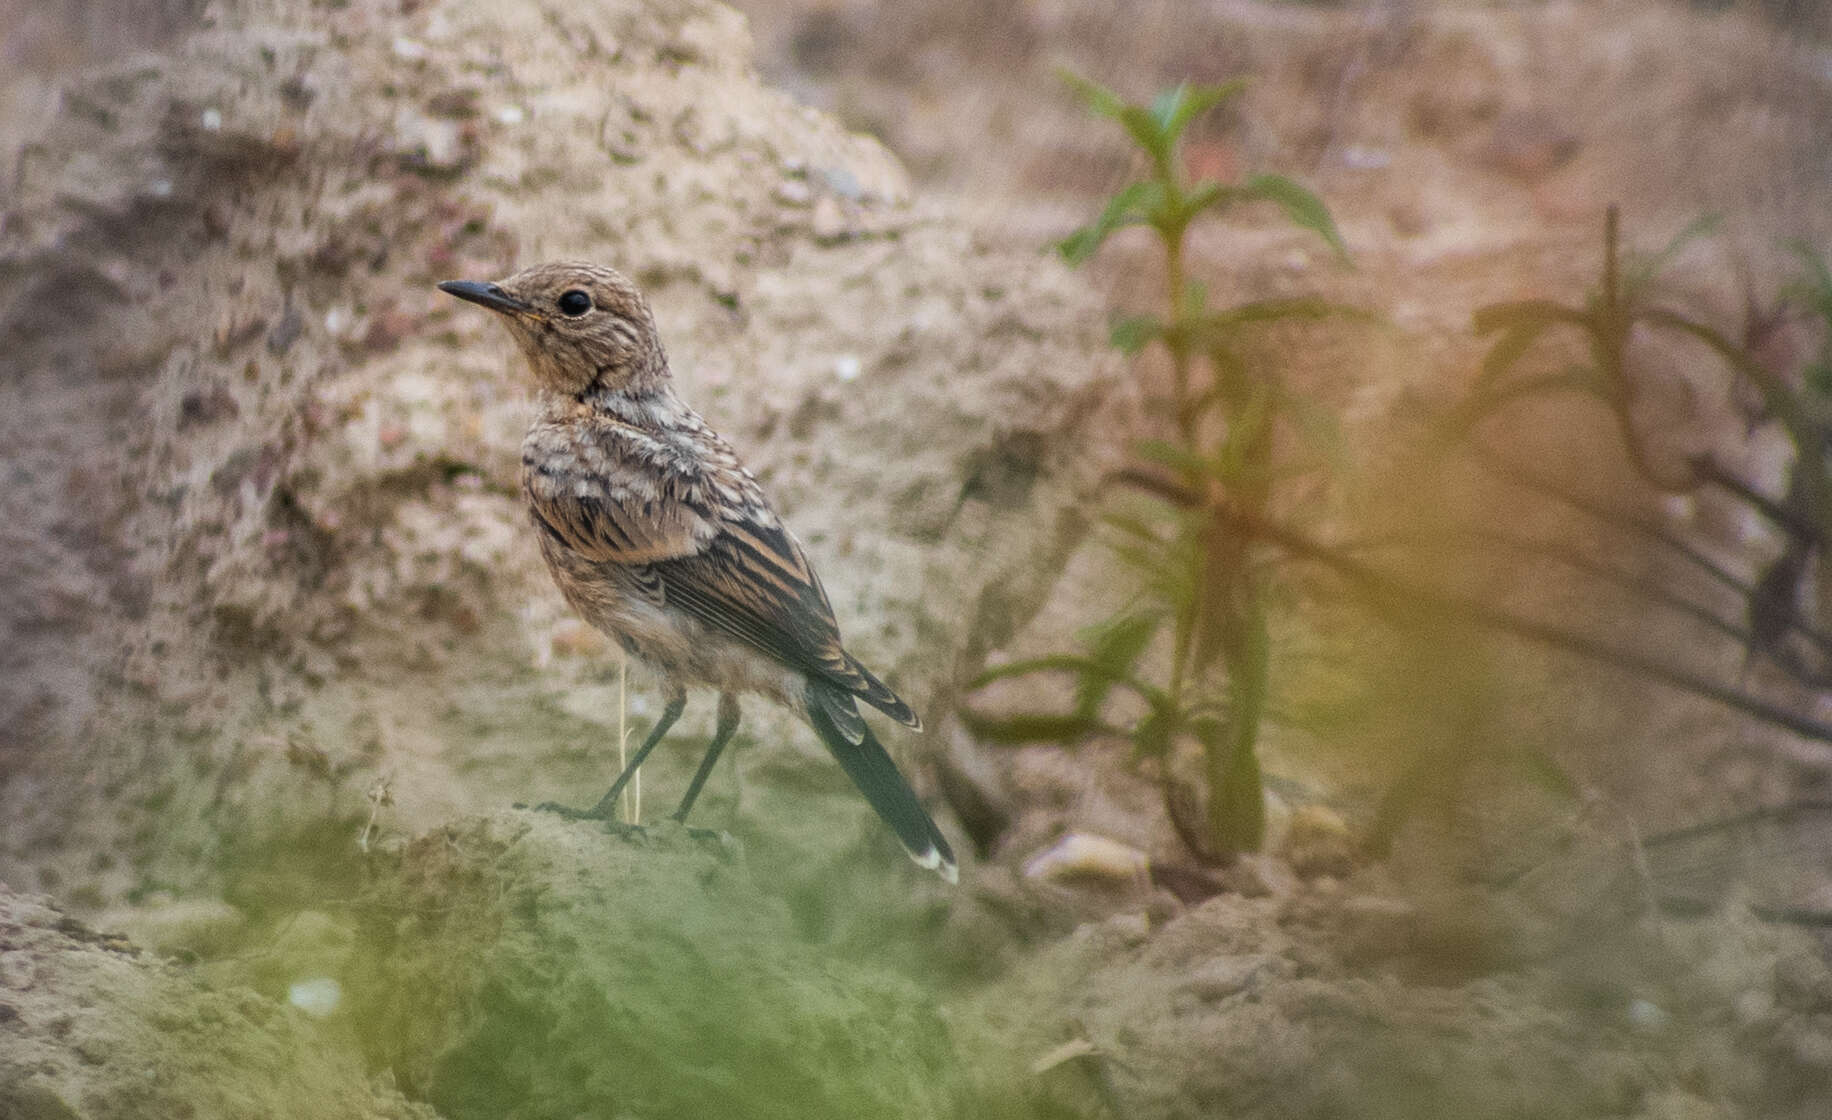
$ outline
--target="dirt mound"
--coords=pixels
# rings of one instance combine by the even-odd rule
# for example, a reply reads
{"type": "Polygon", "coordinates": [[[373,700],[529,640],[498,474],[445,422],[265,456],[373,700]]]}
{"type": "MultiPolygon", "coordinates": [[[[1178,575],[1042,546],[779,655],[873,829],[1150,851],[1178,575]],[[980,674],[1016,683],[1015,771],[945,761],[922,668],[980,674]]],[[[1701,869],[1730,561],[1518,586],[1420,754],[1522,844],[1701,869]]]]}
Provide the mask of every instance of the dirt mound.
{"type": "MultiPolygon", "coordinates": [[[[526,532],[514,479],[529,393],[508,340],[431,287],[442,278],[496,276],[541,257],[590,257],[617,264],[646,286],[687,397],[746,455],[819,566],[851,647],[925,712],[938,717],[960,676],[1029,613],[1081,521],[1077,505],[1093,462],[1083,437],[1109,377],[1097,304],[1073,278],[1029,253],[994,252],[908,197],[903,173],[885,151],[755,83],[742,19],[720,5],[606,2],[552,12],[474,2],[330,9],[253,0],[212,6],[205,24],[160,53],[136,53],[75,74],[43,115],[22,117],[0,251],[0,426],[15,474],[4,495],[5,643],[0,862],[88,907],[133,890],[240,881],[256,892],[349,874],[373,793],[382,825],[416,831],[461,808],[596,796],[615,768],[615,658],[557,599],[526,532]]],[[[731,777],[714,778],[707,820],[739,828],[811,878],[873,828],[811,738],[753,704],[737,769],[752,776],[742,808],[731,777]]],[[[690,759],[684,750],[653,767],[663,799],[679,793],[690,759]]],[[[656,710],[637,680],[633,715],[656,710]]],[[[710,727],[702,705],[682,735],[710,727]]]]}
{"type": "Polygon", "coordinates": [[[349,983],[353,1016],[372,1060],[395,1070],[405,1087],[451,1119],[558,1116],[907,1118],[957,1116],[961,1082],[952,1041],[927,994],[894,971],[895,961],[848,960],[801,936],[780,900],[720,838],[695,839],[673,824],[632,839],[533,812],[460,821],[414,843],[364,901],[349,983]]]}
{"type": "Polygon", "coordinates": [[[1064,1117],[1432,1117],[1501,1118],[1818,1117],[1832,1093],[1832,976],[1813,937],[1733,911],[1707,922],[1674,921],[1648,909],[1622,852],[1609,859],[1582,847],[1509,890],[1466,885],[1432,895],[1371,874],[1346,886],[1329,879],[1259,898],[1219,895],[1159,925],[1137,911],[1089,924],[973,996],[954,1018],[965,1047],[990,1058],[975,1071],[988,1083],[1023,1093],[1012,1115],[1064,1117]]]}
{"type": "Polygon", "coordinates": [[[270,1117],[288,1120],[435,1120],[433,1110],[407,1101],[391,1087],[373,1082],[335,1030],[246,989],[208,990],[185,970],[151,957],[120,937],[98,933],[58,911],[49,901],[0,889],[0,1115],[21,1120],[127,1120],[142,1117],[270,1117]]]}

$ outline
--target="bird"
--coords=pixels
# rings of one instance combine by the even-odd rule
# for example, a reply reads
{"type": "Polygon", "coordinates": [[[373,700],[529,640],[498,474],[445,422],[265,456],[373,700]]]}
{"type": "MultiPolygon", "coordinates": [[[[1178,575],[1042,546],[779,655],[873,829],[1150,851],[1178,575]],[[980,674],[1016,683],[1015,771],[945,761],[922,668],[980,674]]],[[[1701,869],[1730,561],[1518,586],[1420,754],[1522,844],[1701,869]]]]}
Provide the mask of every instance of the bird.
{"type": "Polygon", "coordinates": [[[439,290],[497,313],[521,352],[537,386],[536,414],[521,448],[521,489],[544,559],[563,597],[584,619],[657,674],[666,706],[608,792],[589,810],[548,806],[576,818],[610,820],[621,791],[685,709],[689,687],[710,687],[718,692],[717,728],[673,818],[683,823],[722,752],[740,725],[739,696],[754,693],[787,708],[805,720],[917,864],[957,883],[958,864],[949,844],[859,710],[861,702],[910,729],[921,730],[918,714],[844,647],[830,601],[800,542],[781,520],[736,452],[678,395],[650,305],[636,285],[614,269],[579,260],[529,266],[499,281],[441,281],[439,290]]]}

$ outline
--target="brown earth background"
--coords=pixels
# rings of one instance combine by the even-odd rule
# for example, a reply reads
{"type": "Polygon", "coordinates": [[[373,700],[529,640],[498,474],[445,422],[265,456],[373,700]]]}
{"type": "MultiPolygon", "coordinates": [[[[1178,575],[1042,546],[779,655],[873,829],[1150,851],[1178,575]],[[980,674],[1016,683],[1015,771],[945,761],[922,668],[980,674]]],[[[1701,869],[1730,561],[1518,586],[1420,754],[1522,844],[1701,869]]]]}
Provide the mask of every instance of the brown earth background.
{"type": "MultiPolygon", "coordinates": [[[[1158,424],[1145,406],[1164,371],[1107,349],[1109,317],[1162,300],[1152,244],[1127,233],[1080,273],[1045,252],[1136,170],[1115,129],[1090,122],[1053,72],[1064,65],[1139,99],[1179,81],[1256,80],[1189,140],[1195,171],[1290,173],[1328,201],[1355,261],[1252,209],[1199,233],[1192,263],[1218,303],[1316,292],[1381,314],[1388,326],[1278,334],[1269,345],[1296,385],[1340,419],[1351,478],[1294,512],[1320,534],[1458,520],[1536,533],[1715,603],[1665,556],[1463,467],[1420,464],[1421,424],[1470,384],[1483,352],[1470,312],[1503,298],[1579,299],[1597,274],[1603,208],[1620,203],[1630,244],[1650,251],[1704,212],[1724,220],[1669,268],[1665,297],[1738,338],[1797,268],[1784,240],[1832,247],[1832,24],[1815,4],[1600,0],[1596,3],[866,2],[655,0],[0,3],[0,1117],[1820,1117],[1832,1110],[1832,973],[1816,916],[1832,912],[1832,819],[1810,813],[1688,845],[1646,841],[1745,811],[1828,799],[1828,748],[1618,671],[1483,634],[1393,635],[1302,579],[1277,624],[1269,849],[1219,870],[1195,865],[1164,818],[1152,772],[1118,742],[1012,747],[975,741],[957,710],[1021,711],[1062,699],[1047,681],[968,689],[988,663],[1057,650],[1128,599],[1127,575],[1096,532],[1101,477],[1158,424]],[[924,712],[930,730],[891,745],[965,857],[958,889],[910,869],[806,731],[757,703],[695,817],[716,839],[658,826],[636,840],[510,807],[593,798],[614,771],[617,731],[657,712],[652,690],[560,602],[523,527],[514,474],[530,396],[505,337],[431,287],[564,255],[612,262],[645,286],[687,397],[744,453],[819,566],[851,647],[924,712]],[[1384,852],[1362,844],[1395,782],[1424,772],[1428,789],[1384,852]],[[1116,842],[1118,861],[1068,859],[1074,835],[1116,842]],[[1520,756],[1555,759],[1561,788],[1522,774],[1520,756]]],[[[1525,407],[1488,434],[1512,456],[1669,527],[1747,576],[1780,541],[1729,504],[1649,495],[1594,408],[1525,407]]],[[[1431,566],[1445,586],[1617,637],[1809,715],[1825,702],[1660,612],[1536,561],[1431,566]]],[[[1778,493],[1786,449],[1708,361],[1646,341],[1636,355],[1664,386],[1641,419],[1675,455],[1706,448],[1778,493]]],[[[684,741],[644,770],[654,819],[696,760],[684,741]]],[[[1805,320],[1785,320],[1765,341],[1784,368],[1823,343],[1805,320]]],[[[710,732],[701,697],[680,738],[710,732]]]]}

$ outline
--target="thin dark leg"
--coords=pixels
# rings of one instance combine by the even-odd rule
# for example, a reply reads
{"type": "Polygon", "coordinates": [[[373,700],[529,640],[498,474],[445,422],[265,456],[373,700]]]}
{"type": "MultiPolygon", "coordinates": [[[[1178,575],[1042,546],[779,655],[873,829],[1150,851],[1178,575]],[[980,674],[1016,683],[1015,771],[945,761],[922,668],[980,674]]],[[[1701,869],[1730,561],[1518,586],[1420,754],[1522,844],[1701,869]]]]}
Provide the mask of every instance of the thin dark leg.
{"type": "Polygon", "coordinates": [[[715,734],[691,782],[679,807],[671,817],[675,821],[684,822],[694,802],[702,790],[723,750],[739,726],[740,710],[736,696],[730,693],[721,693],[715,734]]]}
{"type": "Polygon", "coordinates": [[[645,740],[631,758],[610,789],[585,816],[591,819],[611,820],[615,817],[616,803],[625,787],[653,750],[684,711],[686,700],[685,694],[681,693],[671,698],[645,740]]]}
{"type": "Polygon", "coordinates": [[[608,791],[592,809],[581,811],[550,802],[537,806],[538,810],[555,812],[573,819],[613,820],[615,813],[615,803],[629,781],[684,711],[686,697],[684,692],[671,698],[646,738],[608,791]]]}

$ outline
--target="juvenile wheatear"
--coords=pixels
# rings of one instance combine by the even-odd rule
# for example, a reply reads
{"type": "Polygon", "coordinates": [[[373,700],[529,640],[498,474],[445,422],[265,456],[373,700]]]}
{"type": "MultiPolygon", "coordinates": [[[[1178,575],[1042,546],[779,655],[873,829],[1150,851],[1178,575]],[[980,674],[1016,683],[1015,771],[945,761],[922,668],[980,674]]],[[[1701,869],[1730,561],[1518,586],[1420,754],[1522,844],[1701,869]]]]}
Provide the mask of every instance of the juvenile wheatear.
{"type": "Polygon", "coordinates": [[[757,692],[803,716],[917,863],[955,882],[958,868],[949,845],[860,714],[858,700],[915,729],[921,721],[902,700],[845,650],[828,600],[797,539],[784,527],[735,453],[676,393],[651,312],[635,285],[611,269],[573,261],[536,265],[498,282],[445,281],[440,290],[498,312],[530,364],[540,390],[539,415],[522,444],[522,487],[544,556],[563,595],[584,618],[658,672],[667,690],[667,706],[626,768],[594,808],[571,815],[608,820],[625,784],[683,712],[688,685],[707,685],[720,691],[717,730],[674,818],[683,821],[739,722],[739,694],[757,692]]]}

